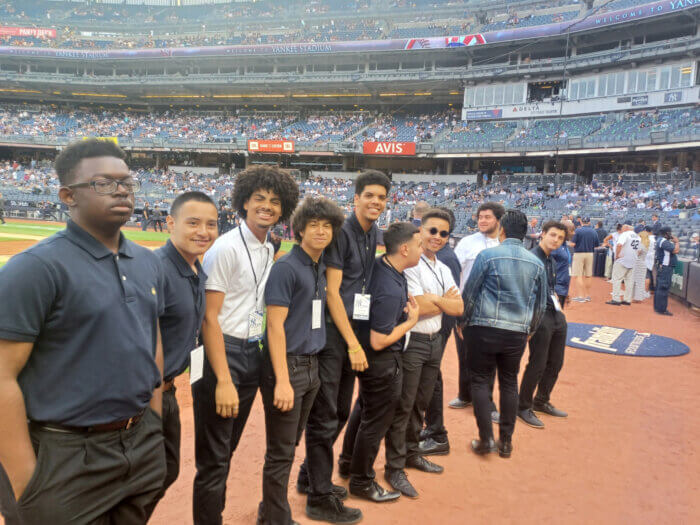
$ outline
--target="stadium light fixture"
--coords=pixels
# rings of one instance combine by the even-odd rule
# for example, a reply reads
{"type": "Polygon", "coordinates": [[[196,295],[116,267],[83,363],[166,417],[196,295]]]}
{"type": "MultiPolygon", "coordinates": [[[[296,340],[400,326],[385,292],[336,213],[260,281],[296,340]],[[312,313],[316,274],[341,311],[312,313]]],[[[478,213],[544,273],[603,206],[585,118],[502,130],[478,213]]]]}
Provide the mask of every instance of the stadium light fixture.
{"type": "Polygon", "coordinates": [[[0,89],[0,92],[22,93],[30,93],[39,94],[43,93],[41,91],[33,90],[20,89],[16,89],[2,88],[4,89],[0,89]]]}
{"type": "Polygon", "coordinates": [[[414,96],[430,96],[433,94],[430,92],[414,92],[414,96]]]}
{"type": "Polygon", "coordinates": [[[382,97],[392,97],[405,96],[408,94],[404,93],[380,93],[379,96],[382,97]]]}
{"type": "Polygon", "coordinates": [[[127,96],[122,94],[116,94],[94,93],[88,93],[76,92],[72,92],[71,95],[74,96],[98,97],[109,98],[127,98],[127,96]]]}

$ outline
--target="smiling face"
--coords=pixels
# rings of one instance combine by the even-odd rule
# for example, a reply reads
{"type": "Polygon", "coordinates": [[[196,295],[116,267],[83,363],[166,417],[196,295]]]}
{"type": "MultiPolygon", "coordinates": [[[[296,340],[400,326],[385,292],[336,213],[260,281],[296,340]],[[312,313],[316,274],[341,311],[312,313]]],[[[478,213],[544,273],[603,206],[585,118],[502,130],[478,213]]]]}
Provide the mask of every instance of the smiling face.
{"type": "Polygon", "coordinates": [[[481,233],[485,235],[492,235],[498,230],[499,222],[492,210],[489,209],[480,211],[478,215],[478,228],[481,233]]]}
{"type": "MultiPolygon", "coordinates": [[[[119,184],[114,192],[110,194],[98,194],[92,186],[86,186],[70,188],[63,187],[59,194],[63,202],[67,204],[76,218],[85,223],[98,228],[118,228],[127,222],[133,213],[135,200],[134,194],[119,184]]],[[[125,162],[117,157],[104,156],[83,159],[75,167],[70,185],[87,184],[101,180],[111,180],[123,182],[132,182],[132,176],[125,162]]]]}
{"type": "Polygon", "coordinates": [[[309,251],[316,252],[321,252],[330,244],[333,238],[333,226],[330,220],[317,218],[313,218],[308,220],[303,231],[298,232],[302,239],[301,246],[309,251]]]}
{"type": "Polygon", "coordinates": [[[381,185],[366,185],[360,195],[355,194],[354,199],[355,211],[359,219],[365,220],[369,222],[373,222],[377,221],[379,217],[386,207],[387,191],[385,187],[381,185]]]}
{"type": "Polygon", "coordinates": [[[168,229],[171,235],[170,239],[179,252],[186,256],[197,257],[203,255],[209,248],[218,236],[217,211],[216,207],[210,203],[191,200],[181,205],[174,216],[169,215],[167,219],[168,229]]]}
{"type": "Polygon", "coordinates": [[[449,236],[449,224],[446,220],[436,217],[431,217],[421,225],[421,237],[423,250],[428,254],[434,254],[441,250],[445,245],[449,236]]]}
{"type": "Polygon", "coordinates": [[[416,232],[408,242],[401,247],[401,250],[404,254],[406,258],[406,268],[414,267],[419,263],[421,255],[423,254],[422,240],[420,232],[416,232]]]}
{"type": "Polygon", "coordinates": [[[273,226],[279,221],[282,211],[282,206],[280,197],[269,190],[261,189],[257,189],[243,205],[246,212],[246,222],[251,226],[257,229],[267,229],[273,226]]]}

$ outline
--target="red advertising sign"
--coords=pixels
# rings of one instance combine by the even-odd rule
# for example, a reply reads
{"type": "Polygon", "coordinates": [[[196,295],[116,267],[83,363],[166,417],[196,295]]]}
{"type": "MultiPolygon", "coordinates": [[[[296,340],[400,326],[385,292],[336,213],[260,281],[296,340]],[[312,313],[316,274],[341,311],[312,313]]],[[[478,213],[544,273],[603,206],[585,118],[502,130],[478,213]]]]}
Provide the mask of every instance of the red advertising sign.
{"type": "Polygon", "coordinates": [[[369,142],[367,141],[363,143],[363,153],[370,155],[415,155],[416,151],[416,142],[369,142]]]}
{"type": "Polygon", "coordinates": [[[56,29],[23,27],[0,26],[0,36],[10,36],[46,38],[55,39],[56,37],[56,29]]]}
{"type": "Polygon", "coordinates": [[[293,140],[248,140],[248,152],[271,153],[294,153],[295,148],[295,144],[293,140]]]}

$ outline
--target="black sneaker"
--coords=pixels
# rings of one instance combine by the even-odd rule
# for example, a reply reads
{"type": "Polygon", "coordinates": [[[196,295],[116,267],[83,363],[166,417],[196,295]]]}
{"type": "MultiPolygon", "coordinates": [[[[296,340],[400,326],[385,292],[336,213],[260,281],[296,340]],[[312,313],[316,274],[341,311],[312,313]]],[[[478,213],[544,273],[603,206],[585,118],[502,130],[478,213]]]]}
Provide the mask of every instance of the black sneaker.
{"type": "Polygon", "coordinates": [[[527,409],[518,411],[518,417],[526,424],[534,428],[543,429],[545,425],[534,413],[532,409],[527,409]]]}
{"type": "Polygon", "coordinates": [[[339,476],[344,479],[348,479],[350,476],[350,463],[351,462],[340,459],[338,461],[338,467],[337,471],[339,476]]]}
{"type": "Polygon", "coordinates": [[[312,503],[307,501],[306,510],[307,515],[311,520],[322,521],[332,523],[353,524],[361,521],[363,516],[361,510],[347,507],[337,498],[331,495],[316,500],[312,503]]]}
{"type": "MultiPolygon", "coordinates": [[[[342,486],[333,484],[332,487],[332,495],[336,497],[342,501],[348,498],[348,492],[346,488],[342,486]]],[[[305,495],[309,495],[309,490],[308,479],[300,477],[297,482],[296,486],[298,493],[305,495]]]]}

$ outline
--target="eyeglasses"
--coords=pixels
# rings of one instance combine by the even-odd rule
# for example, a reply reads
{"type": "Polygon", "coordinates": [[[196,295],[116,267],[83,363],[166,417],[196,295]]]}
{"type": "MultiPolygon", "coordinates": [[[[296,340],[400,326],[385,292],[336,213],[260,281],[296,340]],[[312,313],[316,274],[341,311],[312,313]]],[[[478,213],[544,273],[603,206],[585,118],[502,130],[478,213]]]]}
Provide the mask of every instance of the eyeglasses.
{"type": "Polygon", "coordinates": [[[439,230],[435,227],[431,227],[428,231],[431,235],[435,235],[439,233],[440,237],[445,238],[449,237],[449,231],[443,230],[439,230]]]}
{"type": "Polygon", "coordinates": [[[109,179],[97,179],[90,182],[72,184],[67,186],[68,188],[87,187],[92,187],[97,194],[104,195],[109,195],[115,193],[120,185],[129,193],[139,192],[141,185],[138,180],[130,179],[121,180],[109,179]]]}

